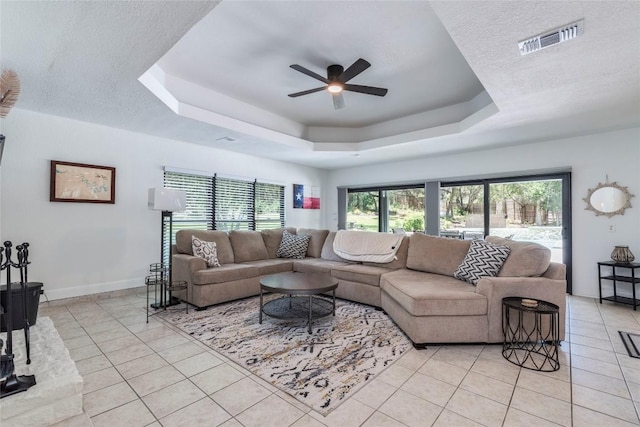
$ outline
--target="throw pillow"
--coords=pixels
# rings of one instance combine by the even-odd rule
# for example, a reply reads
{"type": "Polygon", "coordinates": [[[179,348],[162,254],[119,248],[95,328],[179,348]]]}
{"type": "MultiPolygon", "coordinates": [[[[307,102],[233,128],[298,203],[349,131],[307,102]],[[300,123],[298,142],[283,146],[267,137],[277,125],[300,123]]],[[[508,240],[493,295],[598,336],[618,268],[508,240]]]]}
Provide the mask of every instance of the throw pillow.
{"type": "Polygon", "coordinates": [[[460,265],[453,274],[455,278],[466,281],[474,285],[483,277],[493,277],[497,275],[510,253],[510,248],[507,246],[493,244],[483,240],[473,240],[467,254],[460,265]]]}
{"type": "Polygon", "coordinates": [[[192,235],[192,250],[194,255],[204,259],[209,267],[220,267],[221,265],[219,262],[217,252],[217,247],[215,242],[204,241],[192,235]]]}
{"type": "Polygon", "coordinates": [[[286,230],[284,230],[278,251],[277,252],[277,257],[284,258],[290,258],[301,259],[305,258],[310,238],[310,235],[297,235],[291,234],[286,230]]]}

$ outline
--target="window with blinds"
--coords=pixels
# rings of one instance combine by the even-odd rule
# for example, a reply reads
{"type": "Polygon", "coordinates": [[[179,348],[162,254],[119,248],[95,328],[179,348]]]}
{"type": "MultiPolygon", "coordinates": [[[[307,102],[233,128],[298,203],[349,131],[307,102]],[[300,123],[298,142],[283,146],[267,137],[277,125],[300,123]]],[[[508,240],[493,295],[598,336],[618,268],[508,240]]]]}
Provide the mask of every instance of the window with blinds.
{"type": "Polygon", "coordinates": [[[173,215],[173,225],[174,231],[186,228],[202,229],[204,230],[212,228],[213,220],[213,202],[214,198],[213,187],[213,177],[177,173],[169,172],[165,172],[164,181],[164,187],[184,191],[186,192],[186,210],[182,212],[175,212],[173,215]]]}
{"type": "Polygon", "coordinates": [[[255,230],[254,211],[254,182],[215,177],[214,180],[214,229],[226,231],[235,230],[255,230]]]}
{"type": "Polygon", "coordinates": [[[169,240],[169,226],[168,221],[163,221],[162,250],[162,262],[168,265],[169,241],[175,242],[175,233],[182,229],[200,229],[204,230],[213,228],[213,177],[171,172],[165,172],[164,177],[164,187],[184,191],[186,192],[186,211],[173,213],[172,228],[174,236],[169,240]]]}
{"type": "MultiPolygon", "coordinates": [[[[164,171],[164,187],[174,189],[186,191],[186,211],[173,213],[173,231],[174,235],[171,241],[175,242],[175,233],[181,229],[224,230],[260,230],[285,227],[285,217],[284,186],[215,176],[206,176],[164,171]]],[[[168,263],[169,245],[169,226],[168,221],[163,221],[162,258],[163,262],[168,263]]]]}
{"type": "Polygon", "coordinates": [[[260,230],[284,227],[285,218],[284,215],[284,186],[256,182],[255,187],[255,229],[260,230]]]}

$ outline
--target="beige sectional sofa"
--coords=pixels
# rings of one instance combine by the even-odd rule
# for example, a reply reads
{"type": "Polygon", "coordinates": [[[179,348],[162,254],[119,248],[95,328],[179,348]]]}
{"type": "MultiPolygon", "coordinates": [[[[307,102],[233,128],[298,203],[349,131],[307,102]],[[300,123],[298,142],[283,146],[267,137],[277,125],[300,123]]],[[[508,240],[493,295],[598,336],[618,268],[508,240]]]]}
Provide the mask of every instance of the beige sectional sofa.
{"type": "Polygon", "coordinates": [[[490,236],[485,240],[510,247],[510,254],[496,277],[483,278],[475,285],[454,278],[453,274],[466,255],[471,241],[442,238],[418,233],[404,237],[393,262],[384,264],[351,262],[338,257],[332,249],[336,231],[286,228],[291,234],[306,234],[311,237],[305,259],[283,259],[276,256],[284,229],[259,231],[216,231],[182,230],[177,233],[172,262],[174,280],[185,280],[189,287],[188,298],[184,291],[175,295],[199,308],[260,294],[260,277],[286,271],[327,273],[338,279],[337,297],[378,307],[386,311],[416,345],[431,343],[491,343],[502,342],[502,297],[518,296],[549,301],[559,306],[560,340],[564,339],[566,284],[565,265],[551,262],[549,249],[534,243],[517,242],[490,236]],[[193,255],[191,247],[191,235],[205,241],[215,241],[221,267],[208,268],[204,260],[193,255]]]}

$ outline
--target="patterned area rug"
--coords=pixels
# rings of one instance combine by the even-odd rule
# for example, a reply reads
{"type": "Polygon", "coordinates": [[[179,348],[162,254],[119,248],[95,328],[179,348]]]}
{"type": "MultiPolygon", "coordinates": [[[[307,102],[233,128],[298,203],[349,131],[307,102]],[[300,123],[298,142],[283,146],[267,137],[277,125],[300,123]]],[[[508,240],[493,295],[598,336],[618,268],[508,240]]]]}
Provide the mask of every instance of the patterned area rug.
{"type": "MultiPolygon", "coordinates": [[[[259,308],[259,296],[211,307],[204,311],[176,312],[161,313],[163,318],[230,359],[324,415],[328,414],[349,397],[355,391],[388,367],[412,346],[410,341],[386,314],[371,307],[341,300],[336,300],[336,315],[313,321],[313,334],[308,334],[306,321],[279,320],[268,317],[263,318],[262,326],[258,322],[259,308]]],[[[266,299],[272,299],[277,296],[269,295],[266,299]]]]}

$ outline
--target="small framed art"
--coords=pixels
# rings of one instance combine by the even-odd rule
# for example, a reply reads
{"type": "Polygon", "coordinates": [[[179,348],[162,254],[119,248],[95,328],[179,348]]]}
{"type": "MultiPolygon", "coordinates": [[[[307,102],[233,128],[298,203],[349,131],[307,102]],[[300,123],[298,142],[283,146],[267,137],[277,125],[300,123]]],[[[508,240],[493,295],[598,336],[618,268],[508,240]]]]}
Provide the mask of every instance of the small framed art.
{"type": "Polygon", "coordinates": [[[306,209],[320,209],[320,187],[316,186],[305,185],[299,184],[293,184],[293,208],[306,209]]]}
{"type": "Polygon", "coordinates": [[[50,190],[50,201],[55,202],[78,202],[115,204],[115,175],[116,171],[114,167],[101,166],[52,160],[51,165],[50,190]]]}

